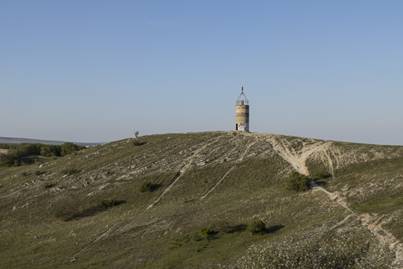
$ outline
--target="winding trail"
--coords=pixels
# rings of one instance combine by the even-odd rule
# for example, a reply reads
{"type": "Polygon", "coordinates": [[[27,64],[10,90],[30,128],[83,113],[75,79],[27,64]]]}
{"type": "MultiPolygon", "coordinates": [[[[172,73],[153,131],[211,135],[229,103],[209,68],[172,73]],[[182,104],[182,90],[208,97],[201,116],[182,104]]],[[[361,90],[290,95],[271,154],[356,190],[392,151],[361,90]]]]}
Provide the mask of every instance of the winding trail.
{"type": "Polygon", "coordinates": [[[330,192],[313,182],[311,184],[313,192],[319,191],[326,194],[330,199],[350,212],[350,214],[344,219],[332,227],[331,230],[336,229],[347,223],[349,219],[353,217],[359,220],[361,224],[370,231],[381,244],[388,247],[395,255],[395,259],[392,264],[392,268],[399,269],[403,268],[403,244],[391,233],[382,227],[386,222],[383,220],[385,216],[379,216],[375,214],[371,215],[367,213],[359,214],[352,210],[348,205],[344,196],[338,192],[330,192]]]}
{"type": "MultiPolygon", "coordinates": [[[[279,138],[271,135],[266,138],[268,142],[272,145],[273,149],[299,173],[307,176],[310,174],[306,162],[311,155],[319,153],[323,156],[328,157],[329,155],[326,156],[326,153],[330,148],[332,144],[331,142],[315,142],[311,144],[304,143],[301,149],[297,151],[293,148],[291,144],[287,140],[279,138]]],[[[330,164],[331,160],[329,156],[330,164]]],[[[332,163],[331,166],[333,167],[332,163]]]]}

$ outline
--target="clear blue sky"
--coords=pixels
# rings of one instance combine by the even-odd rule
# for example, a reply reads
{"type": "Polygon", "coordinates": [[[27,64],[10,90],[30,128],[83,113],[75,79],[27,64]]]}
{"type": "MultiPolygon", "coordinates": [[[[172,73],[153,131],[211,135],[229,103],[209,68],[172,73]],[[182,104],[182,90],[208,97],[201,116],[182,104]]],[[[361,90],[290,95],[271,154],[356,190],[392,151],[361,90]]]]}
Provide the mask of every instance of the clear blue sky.
{"type": "Polygon", "coordinates": [[[143,134],[211,130],[229,130],[233,128],[234,102],[238,94],[241,83],[245,84],[251,104],[251,127],[254,131],[373,143],[403,144],[403,0],[293,1],[184,1],[127,1],[75,0],[61,1],[1,0],[0,5],[0,136],[11,136],[84,141],[107,141],[130,136],[136,128],[143,134]]]}

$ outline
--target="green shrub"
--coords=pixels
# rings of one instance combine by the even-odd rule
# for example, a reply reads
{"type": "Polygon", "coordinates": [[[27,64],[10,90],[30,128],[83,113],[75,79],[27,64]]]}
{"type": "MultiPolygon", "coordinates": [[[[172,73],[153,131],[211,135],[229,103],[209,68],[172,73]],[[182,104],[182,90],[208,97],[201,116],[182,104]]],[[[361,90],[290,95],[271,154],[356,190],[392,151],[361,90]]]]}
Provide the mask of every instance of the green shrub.
{"type": "Polygon", "coordinates": [[[300,174],[296,172],[294,172],[287,180],[286,185],[287,189],[292,190],[298,192],[303,192],[309,190],[311,187],[311,179],[308,177],[300,174]]]}
{"type": "Polygon", "coordinates": [[[76,174],[80,172],[80,170],[75,168],[67,168],[65,169],[64,169],[61,171],[63,175],[72,175],[76,174]]]}
{"type": "Polygon", "coordinates": [[[0,158],[0,164],[6,166],[17,166],[21,164],[21,161],[19,156],[18,156],[16,151],[11,151],[6,155],[1,155],[0,158]]]}
{"type": "Polygon", "coordinates": [[[261,220],[254,219],[248,226],[248,230],[253,234],[261,234],[266,233],[266,224],[261,220]]]}
{"type": "Polygon", "coordinates": [[[67,155],[82,149],[83,147],[76,145],[72,143],[65,143],[61,145],[28,144],[16,144],[8,145],[9,153],[0,156],[0,165],[11,166],[17,166],[25,164],[30,164],[36,161],[36,157],[39,156],[50,157],[55,156],[55,157],[67,155]]]}
{"type": "Polygon", "coordinates": [[[196,241],[209,240],[207,241],[213,240],[218,238],[218,236],[217,236],[219,232],[213,228],[211,227],[207,227],[209,228],[204,228],[202,229],[192,237],[196,241]]]}
{"type": "Polygon", "coordinates": [[[61,156],[64,156],[80,150],[84,148],[82,147],[72,143],[65,143],[60,146],[60,152],[61,156]]]}
{"type": "Polygon", "coordinates": [[[137,139],[133,139],[132,142],[134,146],[141,146],[146,144],[147,142],[143,140],[137,139]]]}
{"type": "Polygon", "coordinates": [[[0,144],[0,148],[3,149],[8,149],[12,148],[13,144],[0,144]]]}
{"type": "Polygon", "coordinates": [[[154,183],[148,182],[146,183],[144,183],[141,187],[140,191],[143,192],[153,192],[157,190],[161,187],[161,184],[154,183]]]}
{"type": "Polygon", "coordinates": [[[45,184],[44,187],[45,189],[49,189],[55,187],[56,185],[56,183],[50,182],[49,182],[45,184]]]}
{"type": "Polygon", "coordinates": [[[35,170],[35,175],[38,176],[42,175],[46,173],[46,171],[37,170],[36,172],[35,170]]]}
{"type": "Polygon", "coordinates": [[[61,146],[51,145],[41,145],[40,151],[40,155],[43,156],[48,157],[57,156],[61,156],[61,146]]]}

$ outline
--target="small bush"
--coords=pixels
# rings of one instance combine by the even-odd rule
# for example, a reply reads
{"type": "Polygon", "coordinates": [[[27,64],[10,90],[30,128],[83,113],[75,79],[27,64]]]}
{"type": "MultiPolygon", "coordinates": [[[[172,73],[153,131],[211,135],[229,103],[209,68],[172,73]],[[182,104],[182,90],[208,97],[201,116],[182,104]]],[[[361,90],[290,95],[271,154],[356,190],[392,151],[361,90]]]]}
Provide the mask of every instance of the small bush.
{"type": "Polygon", "coordinates": [[[289,177],[286,183],[287,189],[292,190],[298,192],[303,192],[308,190],[312,187],[310,185],[311,179],[308,177],[295,172],[289,177]]]}
{"type": "Polygon", "coordinates": [[[84,147],[76,145],[77,144],[69,143],[65,143],[61,145],[60,146],[60,155],[63,156],[67,155],[80,150],[84,148],[84,147]]]}
{"type": "Polygon", "coordinates": [[[72,175],[76,174],[80,172],[80,170],[75,168],[67,168],[61,171],[63,175],[72,175]]]}
{"type": "Polygon", "coordinates": [[[253,234],[267,234],[274,233],[284,228],[286,226],[282,225],[278,225],[268,226],[261,220],[254,219],[248,226],[248,230],[253,234]]]}
{"type": "Polygon", "coordinates": [[[45,171],[37,170],[36,172],[35,170],[35,175],[38,176],[42,175],[46,173],[45,171]]]}
{"type": "Polygon", "coordinates": [[[207,241],[213,240],[218,238],[217,236],[219,232],[216,230],[210,227],[206,228],[204,228],[202,229],[192,237],[196,241],[209,240],[207,241]]]}
{"type": "Polygon", "coordinates": [[[44,185],[45,190],[46,189],[49,189],[54,187],[57,185],[55,183],[51,182],[47,183],[44,185]]]}
{"type": "Polygon", "coordinates": [[[143,192],[153,192],[157,190],[161,187],[161,184],[146,182],[148,183],[144,183],[141,187],[140,191],[143,192]]]}
{"type": "Polygon", "coordinates": [[[261,220],[253,220],[253,222],[248,225],[248,230],[253,234],[261,234],[266,233],[266,224],[261,220]]]}
{"type": "Polygon", "coordinates": [[[137,139],[133,139],[132,142],[134,146],[141,146],[146,144],[147,142],[143,140],[137,139]]]}

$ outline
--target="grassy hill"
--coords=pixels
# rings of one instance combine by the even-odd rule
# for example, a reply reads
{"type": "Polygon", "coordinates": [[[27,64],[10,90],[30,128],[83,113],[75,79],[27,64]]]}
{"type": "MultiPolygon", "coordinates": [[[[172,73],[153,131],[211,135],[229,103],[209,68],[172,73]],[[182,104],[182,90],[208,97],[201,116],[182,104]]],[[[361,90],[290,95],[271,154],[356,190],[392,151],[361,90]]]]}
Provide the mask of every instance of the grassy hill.
{"type": "Polygon", "coordinates": [[[124,140],[87,149],[40,165],[0,168],[0,260],[3,268],[239,268],[403,268],[403,147],[364,145],[260,134],[246,134],[227,132],[171,134],[142,137],[140,141],[124,140]],[[291,191],[286,185],[296,172],[310,180],[310,190],[303,192],[291,191]]]}

